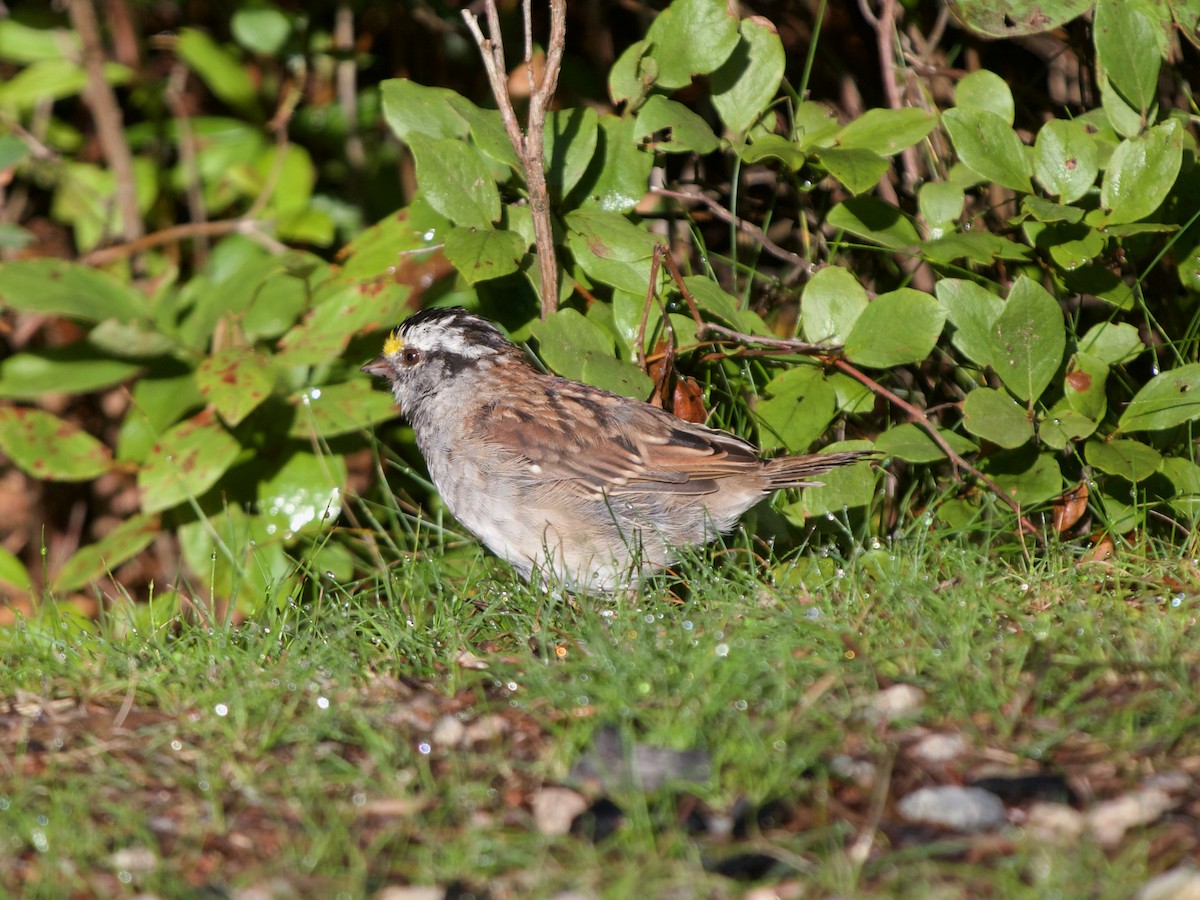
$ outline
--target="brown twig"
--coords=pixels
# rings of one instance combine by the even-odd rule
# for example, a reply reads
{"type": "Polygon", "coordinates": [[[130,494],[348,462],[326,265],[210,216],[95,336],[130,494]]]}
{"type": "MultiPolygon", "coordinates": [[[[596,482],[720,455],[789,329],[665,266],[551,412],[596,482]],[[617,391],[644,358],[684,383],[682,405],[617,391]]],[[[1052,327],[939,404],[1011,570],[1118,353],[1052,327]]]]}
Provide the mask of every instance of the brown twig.
{"type": "Polygon", "coordinates": [[[134,241],[108,247],[89,253],[79,260],[85,265],[100,267],[121,259],[164,245],[202,236],[215,237],[233,233],[242,233],[267,247],[273,253],[285,253],[288,248],[263,232],[258,221],[242,217],[236,219],[197,223],[193,222],[169,227],[143,236],[134,241]]]}
{"type": "Polygon", "coordinates": [[[558,291],[558,274],[550,212],[550,201],[545,172],[544,145],[545,116],[555,93],[565,45],[566,0],[550,0],[551,23],[545,63],[541,79],[535,83],[533,76],[532,47],[531,0],[523,3],[526,40],[524,63],[529,74],[530,91],[527,127],[523,133],[517,118],[510,95],[496,0],[484,0],[490,37],[485,37],[474,14],[469,10],[463,10],[463,17],[478,47],[507,134],[524,172],[539,262],[542,318],[546,318],[557,309],[558,291]]]}
{"type": "Polygon", "coordinates": [[[703,193],[678,191],[655,187],[650,187],[650,193],[692,204],[704,205],[717,218],[732,224],[757,242],[772,255],[801,269],[811,277],[820,267],[800,255],[785,249],[769,238],[761,228],[737,216],[723,207],[714,199],[703,193]]]}
{"type": "MultiPolygon", "coordinates": [[[[189,69],[181,60],[177,60],[171,69],[164,94],[164,100],[175,121],[178,134],[178,148],[181,168],[186,182],[185,193],[190,222],[202,225],[208,221],[197,157],[197,143],[185,97],[185,88],[189,69]]],[[[195,237],[193,258],[195,269],[202,268],[207,260],[209,248],[207,235],[197,233],[195,237]]]]}
{"type": "Polygon", "coordinates": [[[354,45],[354,11],[348,3],[339,3],[336,13],[333,38],[335,49],[347,54],[347,58],[338,62],[335,73],[338,102],[347,123],[347,136],[345,142],[346,159],[353,170],[360,171],[366,168],[366,154],[362,136],[358,126],[357,82],[357,66],[353,57],[354,45]]]}
{"type": "Polygon", "coordinates": [[[105,55],[100,36],[100,30],[92,0],[69,0],[68,11],[73,28],[79,33],[82,46],[82,61],[88,78],[82,96],[93,117],[102,151],[114,174],[117,206],[122,224],[122,235],[126,241],[135,241],[145,233],[138,208],[132,158],[123,130],[123,116],[114,92],[106,79],[104,69],[105,55]]]}
{"type": "Polygon", "coordinates": [[[1040,530],[1023,514],[1019,503],[991,479],[953,449],[924,411],[900,397],[838,355],[838,348],[827,345],[818,345],[792,339],[773,338],[743,333],[702,320],[694,299],[684,283],[677,266],[668,252],[663,258],[697,325],[697,337],[702,339],[710,335],[745,345],[756,344],[776,351],[813,356],[848,375],[907,414],[913,422],[923,429],[957,469],[965,470],[993,493],[1016,514],[1020,527],[1017,534],[1023,539],[1024,532],[1032,533],[1039,542],[1045,542],[1040,530]]]}
{"type": "Polygon", "coordinates": [[[858,381],[878,396],[883,397],[910,417],[912,421],[924,430],[955,467],[965,470],[992,492],[1017,515],[1020,526],[1019,535],[1027,531],[1035,536],[1040,542],[1044,540],[1039,529],[1022,512],[1019,502],[952,448],[923,410],[900,397],[841,357],[826,357],[824,361],[858,381]]]}

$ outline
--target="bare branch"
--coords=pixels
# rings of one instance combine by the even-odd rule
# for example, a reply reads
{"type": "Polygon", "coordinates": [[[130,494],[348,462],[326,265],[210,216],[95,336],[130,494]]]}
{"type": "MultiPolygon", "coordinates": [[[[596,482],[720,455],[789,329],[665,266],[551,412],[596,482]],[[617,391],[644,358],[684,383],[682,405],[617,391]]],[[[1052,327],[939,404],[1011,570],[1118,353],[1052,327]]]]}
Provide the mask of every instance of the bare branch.
{"type": "Polygon", "coordinates": [[[735,215],[720,205],[716,200],[701,192],[692,192],[676,191],[663,188],[651,187],[650,192],[656,195],[670,198],[694,205],[703,205],[718,218],[733,224],[740,230],[751,237],[772,255],[799,268],[811,277],[820,267],[796,253],[785,249],[769,238],[761,228],[735,215]]]}
{"type": "Polygon", "coordinates": [[[558,275],[550,212],[550,201],[545,173],[544,146],[545,117],[554,96],[565,46],[566,0],[550,0],[551,28],[544,71],[538,84],[533,82],[531,9],[529,0],[525,0],[526,48],[525,64],[530,75],[530,95],[527,127],[523,132],[517,119],[510,94],[498,13],[494,0],[485,0],[485,10],[490,35],[485,38],[475,16],[468,10],[463,10],[463,17],[480,51],[489,82],[508,136],[523,170],[528,191],[540,271],[541,311],[543,320],[557,309],[558,275]]]}
{"type": "Polygon", "coordinates": [[[1044,542],[1045,538],[1033,523],[1023,515],[1020,504],[997,484],[953,449],[924,411],[900,397],[841,357],[836,348],[825,345],[815,345],[797,340],[765,337],[743,333],[704,321],[692,296],[683,281],[677,266],[669,253],[664,253],[663,259],[682,294],[697,325],[697,337],[702,339],[708,335],[713,335],[745,345],[759,345],[776,351],[813,356],[848,375],[907,414],[915,424],[922,428],[956,468],[960,468],[968,472],[1010,508],[1017,516],[1019,525],[1018,534],[1022,539],[1025,532],[1032,533],[1039,542],[1044,542]]]}
{"type": "Polygon", "coordinates": [[[126,241],[134,241],[143,235],[144,229],[138,206],[131,154],[123,132],[123,116],[111,85],[107,82],[104,70],[105,54],[101,40],[99,26],[92,0],[69,0],[68,9],[72,25],[81,37],[83,62],[88,79],[82,95],[96,124],[98,138],[105,157],[114,174],[117,206],[122,221],[122,235],[126,241]]]}

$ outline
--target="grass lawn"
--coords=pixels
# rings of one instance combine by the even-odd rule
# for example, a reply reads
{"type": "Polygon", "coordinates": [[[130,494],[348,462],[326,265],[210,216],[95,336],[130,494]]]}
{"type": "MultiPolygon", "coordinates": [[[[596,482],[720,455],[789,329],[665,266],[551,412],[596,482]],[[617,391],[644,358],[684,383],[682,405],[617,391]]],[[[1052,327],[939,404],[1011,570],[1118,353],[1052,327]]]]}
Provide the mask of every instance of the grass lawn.
{"type": "Polygon", "coordinates": [[[1028,560],[1002,537],[991,547],[922,528],[893,543],[863,546],[816,536],[797,559],[771,562],[737,547],[687,563],[681,585],[650,585],[637,596],[574,602],[533,592],[471,546],[403,557],[368,583],[326,586],[315,604],[274,604],[235,626],[135,620],[116,607],[100,623],[83,623],[53,605],[0,635],[0,893],[30,897],[526,897],[861,896],[1129,897],[1154,876],[1200,857],[1200,633],[1200,577],[1192,547],[1124,547],[1109,561],[1084,563],[1059,546],[1028,560]],[[964,831],[912,814],[905,801],[921,788],[982,785],[1002,803],[1002,819],[964,831]]]}

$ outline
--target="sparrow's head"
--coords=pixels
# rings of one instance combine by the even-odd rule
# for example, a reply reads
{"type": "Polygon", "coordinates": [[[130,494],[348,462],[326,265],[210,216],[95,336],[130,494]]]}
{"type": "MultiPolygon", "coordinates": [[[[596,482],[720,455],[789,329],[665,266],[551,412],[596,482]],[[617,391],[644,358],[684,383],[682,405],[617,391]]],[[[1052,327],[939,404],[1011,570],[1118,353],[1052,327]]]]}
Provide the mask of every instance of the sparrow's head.
{"type": "Polygon", "coordinates": [[[486,319],[456,307],[425,309],[409,317],[385,340],[382,353],[363,367],[362,371],[388,379],[397,403],[405,415],[411,417],[417,403],[449,387],[461,386],[464,379],[472,383],[488,378],[490,368],[506,365],[528,365],[523,352],[486,319]]]}

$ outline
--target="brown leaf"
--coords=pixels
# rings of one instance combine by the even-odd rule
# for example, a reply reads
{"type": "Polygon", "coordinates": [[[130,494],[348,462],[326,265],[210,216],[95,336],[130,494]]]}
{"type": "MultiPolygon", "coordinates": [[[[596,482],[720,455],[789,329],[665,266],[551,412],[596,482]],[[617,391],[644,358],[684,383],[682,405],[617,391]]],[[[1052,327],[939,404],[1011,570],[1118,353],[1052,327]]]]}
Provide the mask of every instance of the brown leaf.
{"type": "Polygon", "coordinates": [[[1053,525],[1056,532],[1062,533],[1074,526],[1080,519],[1086,510],[1089,493],[1086,483],[1082,481],[1077,485],[1063,494],[1055,501],[1053,519],[1053,525]]]}
{"type": "Polygon", "coordinates": [[[1111,538],[1107,535],[1101,535],[1094,543],[1091,549],[1086,552],[1081,558],[1081,562],[1105,562],[1111,559],[1115,554],[1115,547],[1111,538]]]}

